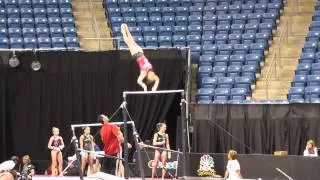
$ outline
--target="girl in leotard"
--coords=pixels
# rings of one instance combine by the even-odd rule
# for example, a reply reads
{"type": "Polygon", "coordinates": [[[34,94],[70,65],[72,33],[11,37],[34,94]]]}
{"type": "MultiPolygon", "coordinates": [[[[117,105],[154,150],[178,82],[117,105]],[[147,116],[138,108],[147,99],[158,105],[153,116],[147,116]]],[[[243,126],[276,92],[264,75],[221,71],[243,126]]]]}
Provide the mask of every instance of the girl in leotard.
{"type": "Polygon", "coordinates": [[[53,127],[52,130],[52,134],[53,134],[50,138],[48,143],[48,147],[51,151],[52,167],[52,176],[62,175],[63,165],[63,159],[61,150],[64,148],[64,144],[63,140],[61,136],[59,136],[59,129],[55,127],[53,127]]]}
{"type": "MultiPolygon", "coordinates": [[[[154,134],[153,141],[152,145],[161,148],[170,149],[169,140],[168,134],[165,133],[167,127],[165,123],[158,123],[157,126],[157,133],[154,134]]],[[[158,162],[161,158],[162,166],[163,166],[162,171],[162,178],[163,180],[166,173],[166,164],[167,158],[171,159],[171,153],[164,150],[160,150],[156,149],[155,151],[154,160],[152,171],[152,178],[153,180],[155,173],[156,175],[156,169],[158,165],[158,162]]]]}
{"type": "MultiPolygon", "coordinates": [[[[94,139],[92,135],[90,133],[90,127],[86,127],[85,126],[83,135],[80,136],[80,148],[89,151],[94,151],[94,139]]],[[[94,162],[94,158],[93,154],[85,152],[82,152],[82,172],[84,173],[87,163],[89,164],[90,170],[91,171],[86,174],[90,175],[94,173],[94,165],[93,167],[94,162]]]]}
{"type": "Polygon", "coordinates": [[[144,91],[147,91],[147,86],[144,80],[149,83],[154,83],[152,89],[152,91],[156,91],[158,87],[160,79],[159,78],[154,71],[152,66],[148,59],[145,57],[142,49],[134,40],[126,24],[122,24],[121,26],[121,30],[123,37],[124,42],[126,43],[132,56],[136,59],[136,64],[137,62],[140,72],[140,74],[137,80],[137,83],[142,87],[144,91]]]}

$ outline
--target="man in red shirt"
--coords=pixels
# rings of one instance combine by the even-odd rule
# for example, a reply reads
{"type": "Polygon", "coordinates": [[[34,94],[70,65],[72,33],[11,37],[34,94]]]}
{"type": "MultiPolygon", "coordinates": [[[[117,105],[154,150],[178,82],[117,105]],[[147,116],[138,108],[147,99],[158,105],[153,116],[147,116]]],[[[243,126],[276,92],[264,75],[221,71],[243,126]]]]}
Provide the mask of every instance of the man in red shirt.
{"type": "MultiPolygon", "coordinates": [[[[119,127],[115,125],[109,123],[109,119],[107,116],[103,115],[99,115],[98,120],[100,122],[103,124],[101,129],[100,130],[100,134],[103,144],[104,142],[104,147],[103,149],[106,155],[115,156],[117,156],[120,151],[120,145],[123,141],[124,139],[119,127]]],[[[104,158],[102,164],[102,171],[110,174],[115,175],[116,165],[116,159],[106,158],[104,158]]]]}

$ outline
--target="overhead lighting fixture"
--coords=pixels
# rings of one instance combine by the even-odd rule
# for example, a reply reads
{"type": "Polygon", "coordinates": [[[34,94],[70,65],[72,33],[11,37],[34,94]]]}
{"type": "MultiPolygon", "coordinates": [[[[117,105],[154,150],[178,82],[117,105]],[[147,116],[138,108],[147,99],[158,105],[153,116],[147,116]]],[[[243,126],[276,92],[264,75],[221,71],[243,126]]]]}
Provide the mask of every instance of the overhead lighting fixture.
{"type": "Polygon", "coordinates": [[[37,59],[36,53],[34,50],[34,54],[35,58],[32,62],[31,64],[31,68],[35,71],[39,71],[41,68],[41,64],[37,59]]]}
{"type": "Polygon", "coordinates": [[[18,65],[19,67],[20,62],[15,53],[15,51],[13,51],[13,55],[12,56],[9,60],[9,65],[13,68],[17,67],[18,65]]]}

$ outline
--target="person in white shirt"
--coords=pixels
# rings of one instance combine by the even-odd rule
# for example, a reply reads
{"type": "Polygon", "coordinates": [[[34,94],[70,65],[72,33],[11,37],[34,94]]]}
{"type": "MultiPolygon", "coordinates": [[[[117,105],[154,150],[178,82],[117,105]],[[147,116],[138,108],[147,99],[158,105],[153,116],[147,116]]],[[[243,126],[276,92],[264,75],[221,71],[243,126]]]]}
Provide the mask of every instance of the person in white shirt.
{"type": "Polygon", "coordinates": [[[317,157],[318,155],[318,151],[314,141],[312,140],[308,140],[307,142],[306,149],[305,149],[303,154],[304,156],[317,157]]]}
{"type": "Polygon", "coordinates": [[[229,179],[230,180],[242,179],[242,176],[240,172],[240,165],[238,160],[237,159],[237,152],[234,150],[230,150],[228,154],[228,159],[229,159],[226,167],[225,178],[229,179]]]}

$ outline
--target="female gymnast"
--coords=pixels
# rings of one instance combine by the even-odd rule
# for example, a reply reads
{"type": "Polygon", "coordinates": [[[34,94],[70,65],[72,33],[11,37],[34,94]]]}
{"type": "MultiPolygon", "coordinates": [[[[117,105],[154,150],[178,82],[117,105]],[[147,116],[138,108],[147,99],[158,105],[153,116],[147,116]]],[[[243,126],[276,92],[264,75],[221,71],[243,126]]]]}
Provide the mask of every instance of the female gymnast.
{"type": "Polygon", "coordinates": [[[63,159],[61,150],[64,148],[64,144],[63,140],[61,136],[59,136],[59,129],[55,127],[53,127],[52,130],[52,134],[53,134],[49,140],[48,144],[48,148],[51,150],[52,168],[51,167],[52,172],[52,176],[56,176],[58,175],[62,176],[63,164],[63,159]]]}
{"type": "MultiPolygon", "coordinates": [[[[89,151],[94,151],[94,139],[92,135],[90,133],[90,127],[86,127],[84,128],[84,132],[80,137],[80,148],[89,151]]],[[[88,153],[86,152],[82,152],[82,173],[84,173],[87,163],[89,164],[90,170],[91,171],[86,174],[90,175],[94,173],[94,158],[93,154],[88,153]]]]}
{"type": "MultiPolygon", "coordinates": [[[[169,140],[168,134],[165,133],[167,127],[165,123],[159,123],[158,122],[157,127],[158,132],[154,134],[153,141],[153,146],[155,146],[161,148],[170,149],[169,140]]],[[[155,173],[156,175],[156,169],[158,165],[158,161],[159,161],[161,157],[162,167],[163,165],[162,172],[162,178],[163,180],[166,173],[166,164],[167,158],[171,159],[171,153],[164,150],[158,150],[156,149],[155,151],[154,162],[152,170],[152,178],[153,180],[155,173]]]]}
{"type": "Polygon", "coordinates": [[[121,30],[123,37],[124,42],[126,43],[132,56],[135,58],[140,70],[140,74],[137,80],[137,83],[142,87],[144,91],[148,90],[147,84],[148,84],[154,83],[152,89],[152,91],[156,91],[158,87],[160,79],[159,78],[154,71],[152,66],[148,59],[145,57],[142,49],[134,40],[126,24],[122,24],[121,26],[121,30]],[[146,83],[142,81],[144,81],[145,79],[146,83]]]}

